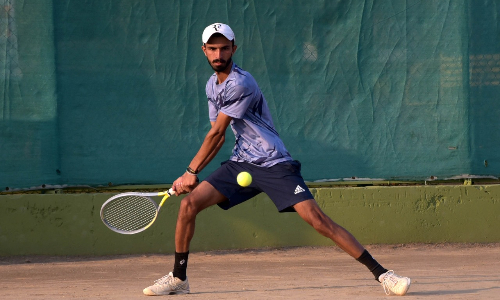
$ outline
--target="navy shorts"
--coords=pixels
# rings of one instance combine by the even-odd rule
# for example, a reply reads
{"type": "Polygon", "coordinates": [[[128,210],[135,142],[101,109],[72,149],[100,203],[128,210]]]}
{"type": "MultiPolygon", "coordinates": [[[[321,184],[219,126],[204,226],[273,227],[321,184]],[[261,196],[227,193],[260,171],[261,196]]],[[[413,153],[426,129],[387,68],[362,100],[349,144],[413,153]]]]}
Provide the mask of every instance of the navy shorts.
{"type": "Polygon", "coordinates": [[[244,202],[263,192],[267,194],[280,212],[292,212],[296,210],[292,206],[307,199],[313,199],[312,195],[305,183],[300,173],[301,165],[299,161],[290,161],[279,163],[270,167],[260,167],[244,162],[224,161],[218,169],[208,176],[205,180],[226,197],[228,200],[218,204],[221,208],[226,210],[244,202]],[[237,175],[244,170],[252,175],[252,183],[246,187],[241,187],[237,182],[237,175]]]}

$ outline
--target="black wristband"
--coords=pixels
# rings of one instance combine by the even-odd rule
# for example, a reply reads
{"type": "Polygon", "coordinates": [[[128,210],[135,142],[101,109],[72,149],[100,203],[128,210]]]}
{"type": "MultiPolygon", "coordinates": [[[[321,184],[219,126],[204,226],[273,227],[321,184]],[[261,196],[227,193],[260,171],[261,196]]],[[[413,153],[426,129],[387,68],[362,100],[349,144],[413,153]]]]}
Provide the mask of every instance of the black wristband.
{"type": "Polygon", "coordinates": [[[186,172],[190,173],[188,174],[196,175],[199,173],[193,170],[193,169],[188,166],[186,170],[186,172]]]}

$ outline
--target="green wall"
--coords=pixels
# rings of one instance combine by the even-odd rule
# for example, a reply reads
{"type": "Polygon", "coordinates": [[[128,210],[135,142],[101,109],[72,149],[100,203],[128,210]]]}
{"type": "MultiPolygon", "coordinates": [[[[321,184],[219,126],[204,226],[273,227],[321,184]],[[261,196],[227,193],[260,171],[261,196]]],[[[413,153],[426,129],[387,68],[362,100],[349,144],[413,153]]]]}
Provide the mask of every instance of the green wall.
{"type": "MultiPolygon", "coordinates": [[[[364,244],[393,243],[500,242],[500,185],[440,185],[436,186],[384,186],[312,188],[313,194],[324,211],[334,220],[349,230],[364,244]]],[[[21,255],[94,255],[148,253],[173,253],[175,221],[180,197],[173,197],[164,206],[156,223],[145,232],[131,236],[117,234],[107,229],[100,220],[99,213],[102,204],[112,193],[74,194],[13,194],[0,196],[0,256],[21,255]]],[[[294,213],[279,214],[267,196],[262,195],[229,211],[225,212],[217,207],[212,207],[202,212],[197,219],[197,229],[191,248],[191,252],[221,249],[320,245],[332,245],[330,241],[318,234],[294,213]]]]}

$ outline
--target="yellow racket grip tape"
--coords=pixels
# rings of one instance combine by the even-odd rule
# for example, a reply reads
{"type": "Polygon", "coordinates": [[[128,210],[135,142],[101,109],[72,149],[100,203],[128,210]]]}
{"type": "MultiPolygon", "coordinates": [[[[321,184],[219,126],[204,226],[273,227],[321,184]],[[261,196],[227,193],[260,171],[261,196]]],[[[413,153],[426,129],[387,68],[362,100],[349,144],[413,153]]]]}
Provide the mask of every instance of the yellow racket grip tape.
{"type": "Polygon", "coordinates": [[[173,195],[174,193],[171,187],[168,191],[164,192],[162,192],[158,193],[159,196],[164,195],[164,196],[161,202],[160,203],[159,207],[161,207],[169,196],[173,195]]]}

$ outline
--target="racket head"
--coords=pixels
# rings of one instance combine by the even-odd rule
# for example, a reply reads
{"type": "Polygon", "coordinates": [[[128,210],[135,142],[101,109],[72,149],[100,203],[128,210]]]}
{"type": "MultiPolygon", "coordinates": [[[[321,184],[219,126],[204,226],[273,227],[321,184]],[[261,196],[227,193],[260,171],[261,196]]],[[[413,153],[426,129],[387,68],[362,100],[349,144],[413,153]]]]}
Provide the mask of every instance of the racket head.
{"type": "Polygon", "coordinates": [[[110,198],[102,205],[100,213],[101,219],[106,226],[113,231],[122,234],[135,234],[143,231],[150,227],[154,222],[158,214],[159,208],[156,202],[155,202],[149,197],[155,194],[144,194],[131,192],[129,193],[121,193],[110,198]]]}

